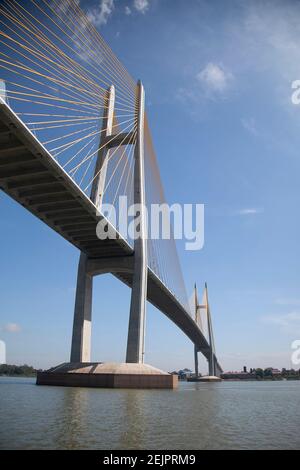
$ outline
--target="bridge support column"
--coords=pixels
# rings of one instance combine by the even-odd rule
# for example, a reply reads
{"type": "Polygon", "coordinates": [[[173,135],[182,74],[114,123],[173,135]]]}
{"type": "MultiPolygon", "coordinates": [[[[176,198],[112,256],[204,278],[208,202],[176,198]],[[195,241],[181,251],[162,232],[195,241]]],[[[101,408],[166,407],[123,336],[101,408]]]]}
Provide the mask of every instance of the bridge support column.
{"type": "Polygon", "coordinates": [[[211,351],[210,356],[210,357],[208,361],[209,376],[216,376],[216,372],[215,361],[214,355],[211,351]]]}
{"type": "Polygon", "coordinates": [[[107,170],[107,166],[110,149],[105,145],[102,144],[112,135],[113,125],[113,119],[115,100],[115,89],[113,85],[106,91],[106,95],[104,101],[104,110],[102,122],[102,127],[98,153],[95,167],[93,184],[92,185],[91,194],[90,198],[97,208],[100,208],[103,200],[107,170]]]}
{"type": "Polygon", "coordinates": [[[199,375],[198,358],[198,350],[195,345],[194,349],[194,353],[195,369],[195,376],[198,377],[199,375]]]}
{"type": "Polygon", "coordinates": [[[145,205],[144,155],[144,90],[141,82],[138,82],[137,89],[137,133],[134,156],[135,160],[134,167],[134,204],[139,206],[139,213],[136,217],[139,221],[139,234],[135,237],[134,244],[134,262],[133,283],[132,288],[128,334],[126,360],[127,363],[144,363],[145,325],[146,306],[147,284],[147,262],[146,225],[145,213],[144,209],[145,205]]]}
{"type": "Polygon", "coordinates": [[[90,362],[91,346],[91,325],[92,303],[92,291],[93,279],[91,275],[87,274],[87,256],[81,252],[78,270],[76,296],[72,338],[71,355],[70,362],[90,362]]]}
{"type": "MultiPolygon", "coordinates": [[[[71,351],[71,362],[90,362],[91,358],[91,328],[92,306],[92,294],[93,276],[88,273],[88,257],[83,253],[81,253],[79,262],[78,271],[76,295],[72,340],[71,351]]],[[[99,146],[90,198],[97,208],[102,204],[107,168],[107,161],[110,150],[101,143],[112,134],[114,105],[115,101],[115,90],[113,85],[107,91],[104,100],[104,109],[102,123],[102,128],[99,146]]]]}
{"type": "Polygon", "coordinates": [[[215,350],[213,331],[210,310],[208,300],[207,284],[205,282],[205,291],[206,299],[207,313],[208,329],[210,348],[210,352],[208,361],[209,369],[209,376],[215,376],[216,374],[215,350]]]}
{"type": "MultiPolygon", "coordinates": [[[[201,327],[201,321],[200,308],[198,300],[198,296],[196,283],[195,282],[194,289],[194,293],[195,321],[199,328],[201,327]]],[[[198,350],[195,344],[194,346],[194,352],[195,372],[195,376],[198,377],[199,375],[198,356],[198,350]]]]}

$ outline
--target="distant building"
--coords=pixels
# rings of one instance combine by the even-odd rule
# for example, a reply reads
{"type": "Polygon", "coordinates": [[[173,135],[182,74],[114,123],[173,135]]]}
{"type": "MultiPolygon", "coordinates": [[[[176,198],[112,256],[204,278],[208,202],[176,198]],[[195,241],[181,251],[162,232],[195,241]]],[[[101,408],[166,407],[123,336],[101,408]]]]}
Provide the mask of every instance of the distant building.
{"type": "Polygon", "coordinates": [[[271,371],[273,376],[277,376],[282,374],[282,371],[278,370],[280,369],[274,368],[270,368],[271,371]]]}
{"type": "Polygon", "coordinates": [[[184,370],[179,370],[177,373],[179,381],[180,380],[186,380],[187,378],[192,376],[193,374],[191,370],[187,368],[182,369],[184,370]]]}
{"type": "Polygon", "coordinates": [[[221,374],[221,378],[225,380],[254,380],[257,378],[256,377],[255,373],[247,372],[246,366],[245,368],[244,366],[243,371],[237,372],[239,371],[231,371],[221,374]]]}

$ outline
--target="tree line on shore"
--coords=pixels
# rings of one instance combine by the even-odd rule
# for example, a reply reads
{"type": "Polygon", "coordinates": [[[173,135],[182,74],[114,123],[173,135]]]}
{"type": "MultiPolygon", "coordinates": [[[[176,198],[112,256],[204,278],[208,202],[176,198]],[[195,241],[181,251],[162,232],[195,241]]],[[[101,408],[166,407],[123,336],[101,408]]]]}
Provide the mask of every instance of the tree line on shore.
{"type": "Polygon", "coordinates": [[[224,379],[236,379],[243,380],[241,379],[264,380],[281,380],[285,379],[290,380],[300,380],[300,370],[282,368],[281,370],[270,368],[265,369],[259,368],[250,369],[250,371],[245,370],[241,372],[227,372],[220,375],[224,379]]]}
{"type": "Polygon", "coordinates": [[[1,364],[0,367],[0,376],[23,376],[28,377],[37,375],[36,374],[37,370],[31,366],[29,366],[26,364],[19,366],[15,365],[1,364]]]}
{"type": "Polygon", "coordinates": [[[264,369],[258,368],[253,370],[253,373],[257,376],[255,377],[263,379],[282,378],[291,378],[295,379],[296,378],[300,378],[300,370],[288,369],[283,368],[280,372],[273,373],[275,372],[270,368],[264,369]]]}

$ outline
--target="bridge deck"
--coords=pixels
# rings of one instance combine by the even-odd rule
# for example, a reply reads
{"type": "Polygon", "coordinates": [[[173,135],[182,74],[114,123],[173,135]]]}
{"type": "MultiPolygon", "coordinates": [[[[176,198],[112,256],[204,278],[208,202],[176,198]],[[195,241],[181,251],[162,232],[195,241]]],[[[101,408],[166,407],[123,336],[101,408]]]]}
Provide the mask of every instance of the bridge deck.
{"type": "MultiPolygon", "coordinates": [[[[99,240],[96,235],[96,226],[99,220],[103,217],[92,202],[83,192],[3,100],[0,97],[0,187],[6,193],[75,246],[92,258],[127,256],[133,255],[133,251],[129,244],[116,232],[116,240],[99,240]]],[[[174,296],[152,271],[148,268],[148,289],[147,294],[148,300],[174,322],[191,340],[208,359],[209,353],[209,345],[206,339],[194,321],[174,296]]],[[[131,287],[132,283],[132,273],[114,273],[118,278],[131,287]]]]}

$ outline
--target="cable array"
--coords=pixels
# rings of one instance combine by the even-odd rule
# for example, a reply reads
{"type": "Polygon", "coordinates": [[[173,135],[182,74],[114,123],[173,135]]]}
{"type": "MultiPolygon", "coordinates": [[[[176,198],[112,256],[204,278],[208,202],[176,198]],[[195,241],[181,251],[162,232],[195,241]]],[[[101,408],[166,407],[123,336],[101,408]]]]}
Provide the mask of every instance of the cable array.
{"type": "MultiPolygon", "coordinates": [[[[73,0],[3,0],[0,5],[0,78],[5,85],[6,99],[13,110],[87,196],[91,195],[93,183],[100,173],[95,170],[98,153],[106,144],[102,141],[109,129],[103,128],[104,117],[108,108],[108,89],[114,84],[115,98],[111,140],[118,139],[117,143],[109,150],[103,198],[103,202],[112,204],[118,214],[120,196],[128,196],[128,206],[133,203],[134,165],[134,145],[137,133],[136,83],[109,47],[81,9],[78,2],[73,0]],[[131,133],[130,141],[118,138],[124,133],[131,133]]],[[[169,289],[180,303],[189,311],[187,297],[172,229],[170,225],[170,240],[148,239],[148,253],[149,267],[169,289]]],[[[145,144],[146,200],[149,214],[153,203],[159,204],[166,203],[147,117],[145,115],[145,144]]],[[[2,85],[0,95],[4,94],[2,85]]]]}
{"type": "MultiPolygon", "coordinates": [[[[102,38],[76,2],[71,0],[25,0],[4,0],[0,6],[0,60],[1,78],[5,83],[6,97],[10,105],[17,114],[57,161],[63,167],[86,194],[90,195],[96,161],[102,138],[108,130],[102,128],[103,116],[107,108],[107,89],[114,83],[116,93],[112,134],[117,137],[120,133],[134,131],[136,127],[135,82],[102,38]]],[[[122,143],[110,151],[109,168],[116,166],[123,174],[121,182],[117,170],[111,178],[109,196],[105,197],[106,202],[112,202],[124,188],[123,181],[127,179],[130,166],[128,162],[132,156],[128,145],[124,147],[122,143]]]]}
{"type": "MultiPolygon", "coordinates": [[[[189,302],[183,277],[178,255],[174,234],[173,225],[171,219],[166,219],[166,224],[170,224],[166,229],[170,234],[170,238],[163,239],[161,236],[157,239],[149,237],[148,244],[148,263],[150,267],[154,272],[173,294],[176,299],[183,305],[187,312],[191,314],[189,302]]],[[[166,200],[160,175],[156,154],[154,148],[148,119],[146,113],[145,118],[145,176],[146,204],[150,214],[152,204],[161,205],[166,204],[166,200]]]]}

